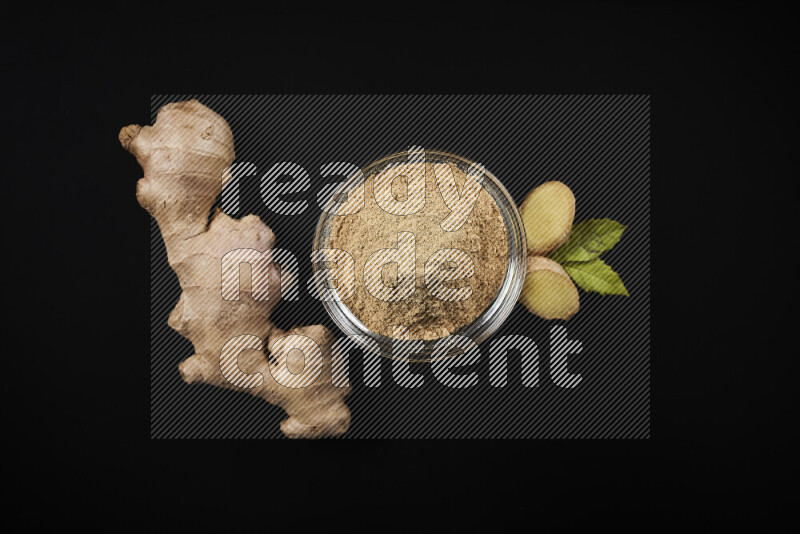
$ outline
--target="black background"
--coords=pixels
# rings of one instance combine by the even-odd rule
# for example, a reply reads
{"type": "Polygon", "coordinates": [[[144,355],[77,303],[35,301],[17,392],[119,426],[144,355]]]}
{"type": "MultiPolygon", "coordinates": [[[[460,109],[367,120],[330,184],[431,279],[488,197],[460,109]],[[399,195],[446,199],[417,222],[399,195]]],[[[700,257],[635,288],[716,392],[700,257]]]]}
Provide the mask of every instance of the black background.
{"type": "Polygon", "coordinates": [[[789,110],[781,78],[789,35],[781,8],[677,5],[573,4],[515,12],[499,4],[441,14],[404,5],[383,13],[257,11],[225,5],[133,16],[139,5],[85,18],[74,11],[7,22],[2,59],[8,112],[4,165],[9,213],[3,228],[6,262],[12,264],[8,312],[15,320],[7,330],[6,422],[5,488],[13,495],[7,517],[31,524],[76,524],[90,530],[218,523],[241,529],[268,529],[288,520],[296,530],[320,519],[333,529],[415,530],[433,526],[435,518],[472,529],[484,522],[493,528],[585,525],[694,527],[704,523],[771,523],[789,515],[796,496],[788,430],[793,427],[792,347],[779,338],[789,332],[779,323],[792,296],[791,255],[778,232],[797,216],[782,206],[792,179],[778,161],[789,145],[779,134],[789,110]],[[117,144],[120,125],[148,122],[151,93],[299,93],[647,93],[652,95],[652,439],[645,441],[324,441],[149,441],[148,436],[148,217],[132,193],[141,169],[117,144]],[[403,66],[409,75],[397,79],[390,67],[403,66]]]}

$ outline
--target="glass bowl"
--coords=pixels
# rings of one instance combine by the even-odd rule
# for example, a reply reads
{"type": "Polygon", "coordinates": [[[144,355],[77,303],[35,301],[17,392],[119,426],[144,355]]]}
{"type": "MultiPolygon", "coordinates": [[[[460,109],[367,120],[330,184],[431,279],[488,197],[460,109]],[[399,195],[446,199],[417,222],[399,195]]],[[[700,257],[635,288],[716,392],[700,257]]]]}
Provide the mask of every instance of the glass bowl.
{"type": "MultiPolygon", "coordinates": [[[[501,326],[513,309],[520,295],[527,269],[527,255],[525,234],[521,216],[515,203],[500,181],[487,169],[483,168],[482,186],[496,202],[505,224],[509,255],[506,276],[492,302],[474,321],[452,333],[467,337],[479,344],[488,338],[501,326]]],[[[434,346],[438,340],[411,342],[397,340],[371,331],[356,317],[343,301],[335,298],[323,301],[325,308],[338,327],[359,347],[388,358],[410,361],[433,361],[434,346]]],[[[313,243],[313,251],[329,248],[330,235],[332,223],[337,215],[331,213],[351,190],[362,185],[365,179],[394,163],[408,163],[409,152],[400,152],[373,162],[358,173],[354,173],[346,180],[329,188],[329,196],[318,222],[313,243]]],[[[457,155],[433,150],[424,150],[425,163],[448,163],[466,171],[474,162],[457,155]]],[[[316,274],[323,269],[323,260],[313,263],[313,282],[318,292],[323,290],[322,285],[324,277],[316,274]]],[[[324,289],[336,295],[336,289],[328,287],[324,289]]],[[[375,201],[370,195],[365,202],[375,201]]]]}

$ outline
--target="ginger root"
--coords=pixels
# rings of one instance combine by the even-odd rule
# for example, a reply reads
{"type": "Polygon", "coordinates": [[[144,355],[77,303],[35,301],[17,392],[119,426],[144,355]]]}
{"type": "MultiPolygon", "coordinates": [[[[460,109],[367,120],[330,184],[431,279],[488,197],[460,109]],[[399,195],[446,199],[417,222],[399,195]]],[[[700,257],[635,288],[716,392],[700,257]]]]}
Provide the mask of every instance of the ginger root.
{"type": "Polygon", "coordinates": [[[543,319],[562,319],[566,320],[573,316],[579,310],[579,294],[568,273],[556,262],[545,257],[528,256],[527,272],[520,297],[520,301],[529,311],[543,319]]]}
{"type": "Polygon", "coordinates": [[[572,227],[575,211],[575,198],[569,187],[559,181],[553,181],[542,184],[530,192],[520,207],[520,213],[525,227],[528,253],[533,256],[543,256],[556,249],[568,239],[572,227]]]}
{"type": "Polygon", "coordinates": [[[187,383],[203,383],[250,393],[283,408],[290,417],[281,423],[281,430],[291,438],[313,438],[339,435],[348,429],[351,414],[343,399],[351,388],[333,386],[330,369],[341,355],[332,350],[334,338],[326,328],[320,325],[299,328],[287,333],[278,330],[268,318],[279,300],[280,272],[273,262],[268,267],[269,299],[253,299],[249,274],[245,268],[241,274],[241,289],[238,301],[222,298],[222,256],[234,249],[272,250],[275,240],[274,233],[254,214],[236,221],[217,209],[208,223],[210,209],[222,188],[224,171],[234,160],[233,135],[226,121],[197,100],[169,104],[162,107],[153,127],[133,125],[123,128],[118,136],[122,146],[134,155],[145,172],[137,185],[137,200],[157,221],[166,246],[169,264],[178,276],[182,294],[168,321],[169,326],[193,343],[195,354],[179,364],[180,374],[187,383]],[[236,336],[250,336],[258,343],[267,343],[268,347],[257,350],[244,350],[232,356],[240,372],[259,379],[260,385],[243,389],[224,377],[221,366],[222,348],[236,336]],[[313,340],[319,355],[311,365],[305,357],[306,368],[290,365],[288,359],[311,345],[296,346],[302,340],[313,340]],[[303,388],[286,387],[286,380],[276,381],[282,373],[288,377],[312,374],[317,380],[303,388]],[[266,353],[277,344],[283,346],[279,353],[266,353]],[[286,344],[277,342],[293,333],[286,344]]]}

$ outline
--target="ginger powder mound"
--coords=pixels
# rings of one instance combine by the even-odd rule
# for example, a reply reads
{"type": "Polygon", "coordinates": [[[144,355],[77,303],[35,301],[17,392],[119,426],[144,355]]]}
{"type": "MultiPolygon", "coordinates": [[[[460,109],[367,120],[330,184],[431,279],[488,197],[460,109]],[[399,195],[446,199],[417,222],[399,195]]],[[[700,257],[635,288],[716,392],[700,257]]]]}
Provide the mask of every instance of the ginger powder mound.
{"type": "Polygon", "coordinates": [[[359,196],[361,207],[352,214],[333,216],[328,246],[348,253],[354,261],[355,289],[342,301],[359,320],[373,332],[387,337],[415,340],[435,340],[458,332],[476,319],[491,305],[503,283],[508,269],[509,253],[506,226],[498,204],[482,186],[482,172],[460,160],[442,155],[433,160],[409,152],[407,163],[389,165],[377,163],[363,170],[363,195],[359,196]]]}

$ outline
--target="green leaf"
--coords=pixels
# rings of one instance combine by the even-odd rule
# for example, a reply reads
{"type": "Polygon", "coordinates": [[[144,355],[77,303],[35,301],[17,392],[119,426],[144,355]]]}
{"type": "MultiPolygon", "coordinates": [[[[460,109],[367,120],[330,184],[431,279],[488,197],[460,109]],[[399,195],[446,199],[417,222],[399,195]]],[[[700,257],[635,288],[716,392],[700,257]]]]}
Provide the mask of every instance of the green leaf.
{"type": "Polygon", "coordinates": [[[594,260],[603,252],[610,250],[618,243],[626,227],[618,222],[608,219],[590,219],[579,223],[574,226],[567,242],[550,255],[550,258],[559,263],[572,262],[586,262],[594,260]]]}
{"type": "Polygon", "coordinates": [[[595,292],[605,295],[611,294],[629,296],[629,294],[618,274],[609,266],[600,259],[596,259],[588,262],[570,262],[562,265],[579,287],[588,292],[595,292]]]}

